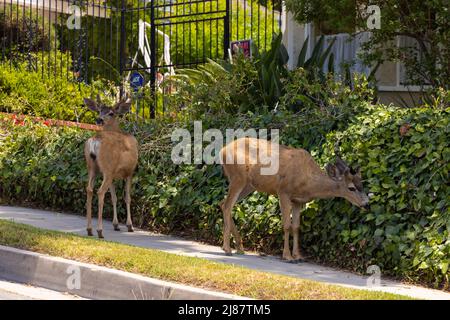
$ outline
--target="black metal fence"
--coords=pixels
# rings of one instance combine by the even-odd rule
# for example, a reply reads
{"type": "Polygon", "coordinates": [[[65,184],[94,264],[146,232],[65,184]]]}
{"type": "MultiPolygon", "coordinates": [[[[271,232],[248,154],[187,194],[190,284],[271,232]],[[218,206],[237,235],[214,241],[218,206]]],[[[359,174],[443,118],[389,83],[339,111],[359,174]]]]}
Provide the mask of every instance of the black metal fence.
{"type": "Polygon", "coordinates": [[[205,62],[207,58],[216,59],[225,57],[231,41],[250,39],[261,49],[269,47],[273,33],[279,33],[281,25],[281,0],[94,0],[90,1],[78,0],[0,0],[0,40],[1,46],[0,59],[12,68],[24,65],[30,70],[41,72],[43,76],[64,76],[74,81],[89,82],[97,78],[107,79],[119,84],[122,79],[130,80],[133,73],[139,72],[143,77],[145,85],[149,86],[155,97],[154,101],[148,110],[143,110],[143,115],[155,116],[156,105],[162,96],[169,93],[163,90],[161,84],[165,77],[176,73],[177,68],[193,67],[205,62]]]}

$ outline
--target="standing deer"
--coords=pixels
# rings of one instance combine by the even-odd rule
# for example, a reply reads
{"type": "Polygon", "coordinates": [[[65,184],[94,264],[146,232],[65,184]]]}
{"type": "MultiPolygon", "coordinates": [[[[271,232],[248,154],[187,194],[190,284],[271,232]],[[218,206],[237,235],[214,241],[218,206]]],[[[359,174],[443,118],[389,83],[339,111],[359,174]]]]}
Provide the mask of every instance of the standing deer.
{"type": "Polygon", "coordinates": [[[300,213],[307,203],[314,199],[323,199],[337,197],[345,198],[353,204],[364,209],[369,209],[369,200],[363,189],[360,170],[354,170],[338,157],[335,163],[326,165],[326,173],[322,171],[309,153],[305,150],[279,145],[269,141],[255,138],[241,138],[230,143],[221,149],[220,156],[224,173],[229,182],[229,190],[225,200],[220,204],[224,217],[223,249],[227,255],[231,255],[230,240],[230,231],[232,232],[239,254],[244,252],[241,238],[232,217],[232,209],[235,203],[255,191],[279,196],[284,234],[284,246],[282,259],[287,261],[303,259],[299,249],[299,239],[300,213]],[[261,148],[271,155],[272,159],[279,161],[277,173],[270,175],[261,175],[261,168],[265,167],[256,156],[261,148]],[[290,231],[293,236],[293,257],[291,253],[289,243],[290,231]],[[233,159],[231,163],[227,163],[227,159],[233,159]],[[239,162],[235,159],[244,159],[239,162]]]}
{"type": "Polygon", "coordinates": [[[98,191],[98,221],[97,232],[99,238],[103,238],[103,234],[102,217],[105,193],[109,190],[111,195],[113,207],[113,222],[114,230],[120,231],[118,224],[117,211],[117,199],[114,184],[114,179],[125,179],[125,198],[127,214],[127,219],[126,224],[129,232],[133,232],[130,208],[131,198],[131,183],[133,174],[137,165],[138,155],[138,144],[136,138],[121,131],[116,116],[129,112],[131,104],[129,100],[126,101],[122,100],[116,103],[114,107],[110,108],[104,105],[97,95],[97,102],[93,100],[86,98],[84,100],[85,105],[91,110],[98,113],[97,124],[102,125],[103,130],[87,140],[84,147],[84,153],[88,170],[87,199],[86,207],[87,211],[87,234],[92,237],[92,205],[93,189],[96,176],[100,172],[103,176],[103,181],[98,191]]]}

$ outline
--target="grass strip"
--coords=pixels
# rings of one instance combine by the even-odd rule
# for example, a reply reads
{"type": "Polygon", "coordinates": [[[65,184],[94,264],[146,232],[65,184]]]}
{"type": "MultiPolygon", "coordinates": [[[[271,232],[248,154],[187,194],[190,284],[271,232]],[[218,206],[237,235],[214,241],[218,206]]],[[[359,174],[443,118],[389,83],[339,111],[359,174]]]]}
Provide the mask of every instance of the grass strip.
{"type": "Polygon", "coordinates": [[[139,274],[150,277],[233,294],[258,299],[411,299],[404,296],[376,291],[354,289],[265,272],[258,271],[242,267],[209,261],[209,260],[172,254],[161,251],[79,236],[74,234],[45,230],[5,220],[0,220],[0,244],[12,247],[94,264],[139,274]]]}

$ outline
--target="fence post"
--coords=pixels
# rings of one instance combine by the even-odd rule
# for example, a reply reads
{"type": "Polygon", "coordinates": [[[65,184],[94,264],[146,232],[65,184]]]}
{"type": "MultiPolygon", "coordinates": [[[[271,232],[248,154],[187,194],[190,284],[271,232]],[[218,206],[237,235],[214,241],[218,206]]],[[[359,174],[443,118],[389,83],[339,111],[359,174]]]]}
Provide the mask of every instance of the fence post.
{"type": "Polygon", "coordinates": [[[150,106],[150,118],[155,118],[155,111],[158,101],[157,102],[156,73],[156,49],[157,51],[156,44],[156,35],[155,16],[155,12],[154,1],[150,1],[150,21],[151,25],[150,42],[150,52],[151,50],[150,57],[151,61],[150,76],[150,84],[153,101],[150,106]]]}
{"type": "Polygon", "coordinates": [[[228,50],[230,46],[230,0],[226,0],[226,13],[224,17],[224,59],[227,60],[228,54],[228,50]]]}

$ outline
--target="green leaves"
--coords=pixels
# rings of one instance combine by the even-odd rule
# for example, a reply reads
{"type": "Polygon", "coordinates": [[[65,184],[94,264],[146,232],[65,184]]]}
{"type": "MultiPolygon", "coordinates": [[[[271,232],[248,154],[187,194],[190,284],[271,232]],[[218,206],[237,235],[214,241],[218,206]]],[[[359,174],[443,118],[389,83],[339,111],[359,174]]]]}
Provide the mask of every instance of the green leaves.
{"type": "Polygon", "coordinates": [[[56,56],[48,61],[48,57],[43,58],[41,55],[37,55],[39,65],[45,63],[48,68],[58,68],[58,72],[42,75],[39,66],[38,71],[29,71],[25,63],[18,64],[11,73],[9,63],[0,64],[0,111],[25,114],[41,117],[92,123],[94,119],[92,112],[87,112],[83,104],[83,97],[92,95],[98,91],[94,87],[73,81],[73,74],[60,73],[61,70],[70,70],[66,65],[71,65],[71,58],[69,54],[56,52],[56,56]]]}
{"type": "Polygon", "coordinates": [[[439,265],[439,267],[441,270],[442,274],[447,274],[449,266],[449,262],[447,261],[443,262],[442,261],[439,265]]]}
{"type": "Polygon", "coordinates": [[[310,58],[306,59],[306,54],[308,50],[309,36],[305,40],[299,55],[297,63],[297,67],[303,68],[314,74],[320,74],[320,78],[323,79],[324,78],[323,71],[323,67],[328,58],[328,72],[334,73],[334,55],[330,53],[333,47],[335,40],[335,38],[329,43],[327,48],[324,51],[324,36],[322,35],[319,40],[315,45],[312,51],[310,58]]]}
{"type": "Polygon", "coordinates": [[[222,66],[216,62],[210,59],[207,59],[207,63],[203,65],[199,65],[197,69],[178,69],[176,75],[171,76],[171,80],[187,81],[191,84],[196,86],[202,84],[206,84],[210,85],[215,83],[221,80],[225,74],[229,72],[222,66]]]}
{"type": "MultiPolygon", "coordinates": [[[[221,114],[228,113],[233,115],[237,112],[245,113],[249,111],[255,113],[264,113],[266,109],[273,110],[285,92],[284,84],[288,76],[288,71],[285,66],[289,58],[286,49],[282,43],[282,37],[281,33],[273,37],[269,49],[258,51],[254,42],[253,45],[253,57],[249,59],[240,54],[234,55],[232,63],[225,61],[219,63],[209,60],[207,64],[198,66],[197,69],[187,69],[177,70],[177,75],[171,77],[171,81],[177,81],[177,92],[164,98],[170,101],[169,106],[187,106],[187,117],[198,118],[206,114],[221,114]]],[[[169,80],[167,84],[171,85],[169,80]]]]}
{"type": "Polygon", "coordinates": [[[284,91],[282,79],[287,76],[287,70],[285,66],[289,58],[286,49],[282,43],[282,34],[280,33],[273,38],[270,50],[264,51],[260,54],[256,49],[255,55],[254,53],[255,65],[259,75],[259,84],[264,102],[268,106],[273,107],[279,100],[284,91]]]}
{"type": "MultiPolygon", "coordinates": [[[[329,251],[336,250],[338,258],[332,260],[336,263],[347,268],[358,268],[359,264],[351,258],[356,255],[368,263],[373,259],[375,264],[383,264],[383,272],[427,281],[436,286],[444,286],[449,284],[448,260],[450,262],[450,211],[448,205],[448,197],[450,190],[448,183],[450,166],[441,161],[443,150],[449,149],[449,119],[450,109],[437,111],[428,108],[400,109],[393,107],[375,106],[369,108],[344,131],[328,134],[326,143],[322,146],[321,161],[323,165],[334,158],[334,142],[339,138],[341,152],[349,163],[361,165],[365,189],[373,194],[370,200],[371,211],[367,213],[351,209],[339,200],[330,201],[328,207],[321,203],[317,208],[307,208],[315,213],[303,216],[309,220],[312,230],[323,230],[321,237],[313,232],[304,234],[304,242],[306,246],[315,245],[319,247],[317,254],[323,259],[329,260],[329,251]],[[367,247],[358,249],[355,254],[349,254],[347,244],[357,221],[361,221],[371,230],[371,235],[352,233],[360,241],[366,241],[367,247]],[[405,123],[411,123],[411,128],[407,135],[400,137],[399,128],[405,123]],[[332,234],[337,229],[349,237],[340,238],[332,234]],[[348,219],[336,219],[336,215],[343,216],[348,219]],[[439,122],[439,129],[434,127],[439,122]]],[[[362,265],[359,270],[364,271],[362,265]]]]}

